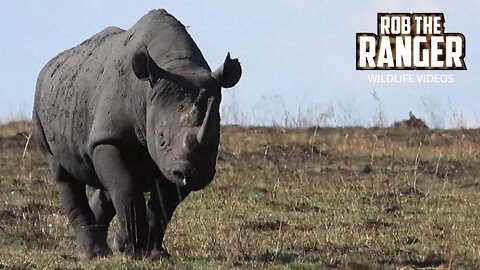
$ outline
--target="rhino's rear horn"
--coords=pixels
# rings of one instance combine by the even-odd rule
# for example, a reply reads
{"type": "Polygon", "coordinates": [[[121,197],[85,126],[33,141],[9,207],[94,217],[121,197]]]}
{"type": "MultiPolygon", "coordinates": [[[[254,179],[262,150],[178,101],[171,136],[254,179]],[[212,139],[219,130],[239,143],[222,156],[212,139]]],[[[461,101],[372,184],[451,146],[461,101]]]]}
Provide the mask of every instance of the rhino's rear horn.
{"type": "Polygon", "coordinates": [[[221,66],[214,71],[211,75],[223,88],[230,88],[236,85],[241,78],[242,72],[241,66],[238,59],[230,59],[230,53],[228,53],[224,62],[221,66]]]}
{"type": "Polygon", "coordinates": [[[151,87],[153,87],[163,72],[163,71],[155,62],[150,56],[147,49],[146,44],[137,49],[133,56],[132,61],[132,68],[134,73],[138,79],[150,82],[151,87]]]}
{"type": "Polygon", "coordinates": [[[204,146],[208,144],[208,143],[211,139],[213,131],[214,131],[213,126],[214,125],[212,109],[212,105],[214,101],[214,97],[210,97],[208,100],[207,108],[204,120],[203,121],[202,125],[199,129],[197,135],[197,141],[200,146],[204,146]]]}

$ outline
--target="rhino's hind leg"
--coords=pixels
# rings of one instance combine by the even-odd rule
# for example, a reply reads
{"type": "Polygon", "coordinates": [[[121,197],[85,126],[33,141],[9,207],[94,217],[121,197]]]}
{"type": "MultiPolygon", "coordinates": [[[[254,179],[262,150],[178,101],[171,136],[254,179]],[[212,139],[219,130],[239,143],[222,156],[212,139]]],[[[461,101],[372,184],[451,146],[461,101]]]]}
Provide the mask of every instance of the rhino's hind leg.
{"type": "Polygon", "coordinates": [[[106,228],[101,226],[97,226],[92,210],[89,206],[85,189],[85,185],[73,177],[59,164],[55,161],[53,156],[49,155],[47,158],[52,176],[56,183],[60,197],[60,200],[69,219],[75,230],[75,252],[81,259],[91,259],[95,257],[107,255],[109,250],[105,250],[106,243],[101,241],[101,236],[106,228]]]}
{"type": "Polygon", "coordinates": [[[181,189],[165,180],[159,182],[160,195],[158,192],[152,192],[147,206],[147,211],[149,223],[149,258],[153,260],[170,257],[169,253],[166,250],[163,245],[163,241],[167,226],[176,208],[182,200],[186,198],[189,192],[181,189]]]}

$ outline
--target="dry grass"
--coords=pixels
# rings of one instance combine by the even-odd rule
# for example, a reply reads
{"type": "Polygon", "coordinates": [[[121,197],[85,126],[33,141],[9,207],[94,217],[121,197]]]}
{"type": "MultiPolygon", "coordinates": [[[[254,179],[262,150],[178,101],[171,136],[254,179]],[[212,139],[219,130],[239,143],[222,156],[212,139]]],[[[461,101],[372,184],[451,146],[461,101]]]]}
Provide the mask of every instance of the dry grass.
{"type": "MultiPolygon", "coordinates": [[[[414,269],[418,268],[461,269],[480,268],[480,236],[478,232],[480,212],[480,189],[478,160],[480,151],[479,130],[445,131],[349,128],[320,128],[298,129],[264,128],[230,126],[223,128],[216,180],[205,190],[192,194],[178,209],[167,233],[166,246],[173,255],[173,259],[156,262],[124,260],[120,253],[108,258],[85,263],[73,257],[73,233],[60,209],[56,191],[43,161],[33,143],[22,159],[26,138],[20,135],[0,138],[0,234],[0,268],[33,269],[132,269],[170,268],[213,269],[235,268],[348,269],[414,269]]],[[[0,136],[4,134],[28,133],[28,125],[19,129],[0,127],[0,136]]]]}
{"type": "Polygon", "coordinates": [[[14,121],[3,124],[0,124],[0,136],[6,137],[7,136],[12,136],[17,134],[28,133],[28,132],[30,128],[30,122],[21,120],[22,121],[14,121]]]}

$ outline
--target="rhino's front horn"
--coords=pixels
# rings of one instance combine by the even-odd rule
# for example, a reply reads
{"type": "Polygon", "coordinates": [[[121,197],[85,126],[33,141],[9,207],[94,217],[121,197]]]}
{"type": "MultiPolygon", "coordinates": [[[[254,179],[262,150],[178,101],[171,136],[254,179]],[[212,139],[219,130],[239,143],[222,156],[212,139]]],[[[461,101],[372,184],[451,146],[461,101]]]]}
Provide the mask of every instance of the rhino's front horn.
{"type": "Polygon", "coordinates": [[[223,88],[230,88],[236,85],[241,78],[242,72],[241,66],[238,59],[230,59],[230,53],[228,53],[224,62],[221,66],[214,71],[211,75],[223,88]]]}

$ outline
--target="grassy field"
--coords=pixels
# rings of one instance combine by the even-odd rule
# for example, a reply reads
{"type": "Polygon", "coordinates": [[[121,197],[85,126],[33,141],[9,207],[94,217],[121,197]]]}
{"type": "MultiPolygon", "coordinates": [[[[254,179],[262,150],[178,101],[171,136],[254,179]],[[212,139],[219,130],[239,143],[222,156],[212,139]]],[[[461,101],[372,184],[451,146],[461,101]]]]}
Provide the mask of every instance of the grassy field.
{"type": "Polygon", "coordinates": [[[228,268],[325,269],[480,269],[480,165],[480,130],[459,130],[455,131],[363,128],[318,128],[302,129],[223,127],[216,179],[207,189],[192,194],[177,210],[166,235],[166,247],[172,255],[171,259],[156,262],[127,260],[120,254],[88,262],[79,261],[73,255],[73,231],[60,207],[56,190],[44,162],[32,141],[25,152],[28,130],[28,122],[0,126],[0,269],[223,269],[228,268]]]}

